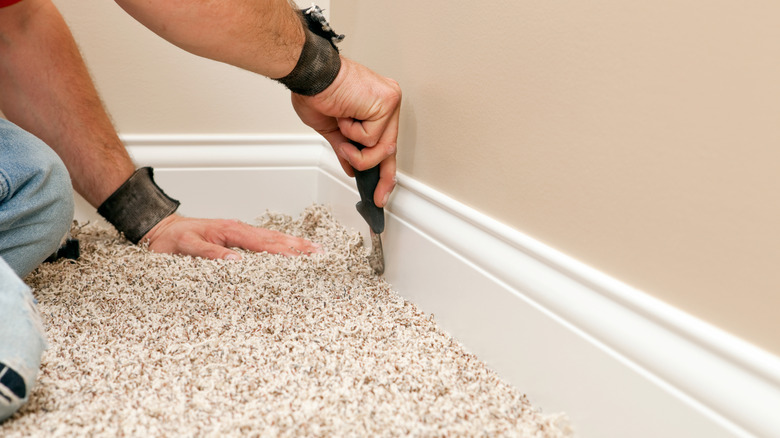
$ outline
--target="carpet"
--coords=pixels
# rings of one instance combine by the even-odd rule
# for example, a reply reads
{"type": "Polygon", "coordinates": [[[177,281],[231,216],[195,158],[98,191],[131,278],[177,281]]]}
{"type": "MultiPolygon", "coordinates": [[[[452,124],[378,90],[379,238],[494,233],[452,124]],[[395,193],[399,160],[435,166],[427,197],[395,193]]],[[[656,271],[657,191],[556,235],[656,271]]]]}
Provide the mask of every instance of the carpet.
{"type": "Polygon", "coordinates": [[[368,251],[359,233],[342,227],[325,207],[313,205],[298,218],[266,212],[257,225],[308,238],[323,245],[325,252],[308,257],[289,257],[242,251],[242,261],[217,261],[153,253],[144,247],[130,244],[114,231],[96,224],[75,225],[72,234],[81,241],[82,253],[78,261],[63,260],[42,265],[24,280],[33,288],[50,343],[30,402],[0,428],[0,436],[486,436],[566,437],[572,434],[564,414],[544,414],[438,326],[433,318],[394,292],[391,286],[373,274],[366,260],[368,251]]]}

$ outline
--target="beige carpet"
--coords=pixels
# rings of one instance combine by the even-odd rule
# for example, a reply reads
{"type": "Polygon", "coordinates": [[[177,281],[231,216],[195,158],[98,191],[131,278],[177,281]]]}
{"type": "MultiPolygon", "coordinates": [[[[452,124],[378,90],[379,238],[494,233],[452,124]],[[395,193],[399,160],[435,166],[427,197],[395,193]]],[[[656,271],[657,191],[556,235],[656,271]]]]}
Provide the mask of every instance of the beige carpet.
{"type": "Polygon", "coordinates": [[[327,253],[297,258],[247,253],[241,262],[214,261],[153,253],[127,243],[112,231],[90,225],[74,230],[83,248],[79,262],[63,261],[44,265],[26,278],[37,298],[50,343],[31,402],[0,428],[0,436],[507,436],[554,437],[570,436],[564,415],[543,415],[517,390],[506,383],[436,325],[433,319],[397,295],[388,284],[373,275],[365,259],[367,252],[358,233],[344,230],[323,207],[311,206],[297,219],[269,213],[259,219],[260,225],[299,235],[323,244],[327,253]]]}

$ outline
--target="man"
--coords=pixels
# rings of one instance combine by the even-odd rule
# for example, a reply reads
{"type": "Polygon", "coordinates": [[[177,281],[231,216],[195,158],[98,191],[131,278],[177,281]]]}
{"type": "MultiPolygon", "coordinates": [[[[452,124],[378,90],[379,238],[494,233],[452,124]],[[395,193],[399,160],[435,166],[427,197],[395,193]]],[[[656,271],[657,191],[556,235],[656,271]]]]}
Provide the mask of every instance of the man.
{"type": "MultiPolygon", "coordinates": [[[[292,255],[313,253],[318,246],[303,239],[233,221],[186,218],[174,213],[179,203],[166,195],[154,182],[150,168],[135,169],[104,109],[67,25],[50,0],[0,0],[0,109],[9,120],[0,120],[0,422],[10,416],[26,401],[36,378],[45,341],[31,293],[21,280],[58,247],[73,218],[72,187],[131,241],[148,243],[150,250],[211,258],[240,259],[232,247],[292,255]]],[[[225,62],[282,82],[292,93],[292,103],[301,120],[325,137],[332,146],[347,174],[379,165],[381,177],[373,198],[377,206],[384,206],[394,186],[396,145],[401,95],[399,85],[340,55],[317,19],[317,10],[301,13],[286,0],[231,0],[209,1],[185,0],[116,0],[123,9],[160,36],[194,54],[225,62]],[[350,144],[348,138],[369,146],[361,151],[350,144]]]]}

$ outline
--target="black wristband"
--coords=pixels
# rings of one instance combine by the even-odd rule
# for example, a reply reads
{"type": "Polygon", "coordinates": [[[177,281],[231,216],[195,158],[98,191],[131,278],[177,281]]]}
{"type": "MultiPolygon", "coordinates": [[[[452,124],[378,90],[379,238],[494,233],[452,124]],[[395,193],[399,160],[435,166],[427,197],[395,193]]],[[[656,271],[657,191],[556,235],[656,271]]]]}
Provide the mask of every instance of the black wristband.
{"type": "Polygon", "coordinates": [[[338,35],[332,30],[322,14],[322,10],[317,5],[307,9],[298,11],[300,18],[304,26],[305,42],[296,65],[292,71],[285,77],[276,79],[293,92],[301,95],[312,96],[317,94],[326,89],[335,79],[341,67],[339,52],[335,44],[343,39],[345,35],[338,35]]]}
{"type": "Polygon", "coordinates": [[[153,169],[149,167],[144,167],[139,169],[98,207],[98,212],[130,241],[136,243],[157,224],[165,218],[174,213],[180,204],[180,202],[167,196],[153,180],[153,169]]]}

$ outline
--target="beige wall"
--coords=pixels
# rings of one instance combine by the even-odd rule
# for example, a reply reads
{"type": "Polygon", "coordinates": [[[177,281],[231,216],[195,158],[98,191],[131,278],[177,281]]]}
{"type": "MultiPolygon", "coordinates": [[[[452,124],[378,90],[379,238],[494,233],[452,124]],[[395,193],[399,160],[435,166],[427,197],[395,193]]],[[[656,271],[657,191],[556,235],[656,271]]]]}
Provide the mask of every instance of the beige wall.
{"type": "Polygon", "coordinates": [[[332,0],[333,28],[347,35],[344,53],[401,82],[405,95],[399,149],[400,170],[596,268],[780,355],[780,146],[780,28],[777,24],[780,6],[777,2],[672,1],[630,2],[601,0],[552,2],[504,1],[332,0]]]}

